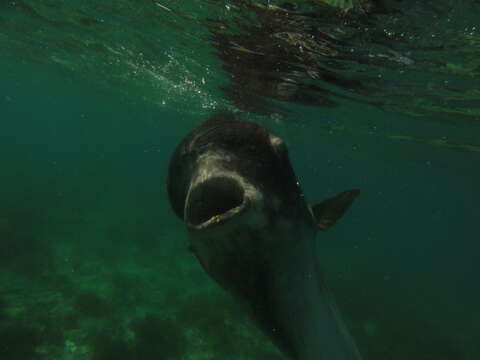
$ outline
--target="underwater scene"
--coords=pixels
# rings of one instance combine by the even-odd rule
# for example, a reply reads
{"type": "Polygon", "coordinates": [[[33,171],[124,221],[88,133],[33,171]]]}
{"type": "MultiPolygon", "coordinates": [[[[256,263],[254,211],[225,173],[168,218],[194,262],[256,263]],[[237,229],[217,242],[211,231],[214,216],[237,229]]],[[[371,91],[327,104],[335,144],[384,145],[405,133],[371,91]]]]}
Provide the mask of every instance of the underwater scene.
{"type": "Polygon", "coordinates": [[[301,0],[295,1],[231,0],[83,0],[11,0],[0,4],[0,360],[480,360],[480,211],[480,0],[301,0]]]}

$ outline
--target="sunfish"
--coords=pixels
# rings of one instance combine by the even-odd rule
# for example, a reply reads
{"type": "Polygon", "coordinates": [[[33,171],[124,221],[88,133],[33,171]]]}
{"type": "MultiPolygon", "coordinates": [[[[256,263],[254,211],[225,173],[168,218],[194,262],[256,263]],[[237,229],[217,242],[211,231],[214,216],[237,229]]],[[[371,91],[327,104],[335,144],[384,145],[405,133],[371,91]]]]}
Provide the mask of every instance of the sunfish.
{"type": "Polygon", "coordinates": [[[360,191],[356,189],[343,192],[316,205],[310,206],[306,201],[290,163],[285,142],[258,124],[240,120],[230,112],[218,112],[203,122],[182,140],[171,157],[167,182],[167,189],[173,211],[187,225],[189,246],[207,273],[224,288],[245,304],[256,323],[288,358],[294,360],[361,360],[360,355],[337,310],[336,306],[323,281],[317,258],[315,237],[317,232],[330,228],[346,211],[360,191]]]}

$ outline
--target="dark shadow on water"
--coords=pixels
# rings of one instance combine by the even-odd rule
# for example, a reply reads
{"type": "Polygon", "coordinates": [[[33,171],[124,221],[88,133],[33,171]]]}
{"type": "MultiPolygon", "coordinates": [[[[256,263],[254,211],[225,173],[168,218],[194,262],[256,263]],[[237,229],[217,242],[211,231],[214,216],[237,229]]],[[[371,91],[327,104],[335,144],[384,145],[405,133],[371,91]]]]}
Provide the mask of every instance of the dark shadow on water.
{"type": "MultiPolygon", "coordinates": [[[[371,91],[366,83],[366,76],[361,80],[352,75],[356,72],[344,63],[362,62],[356,53],[350,51],[352,46],[347,40],[362,28],[371,25],[371,20],[368,15],[387,11],[386,7],[378,1],[363,1],[363,10],[357,13],[353,11],[347,13],[321,2],[317,2],[306,10],[301,10],[301,4],[288,2],[273,6],[267,6],[240,0],[235,8],[238,12],[233,24],[221,19],[209,19],[208,25],[218,58],[222,61],[222,67],[229,76],[231,83],[221,88],[226,97],[243,110],[264,114],[287,110],[279,106],[282,102],[330,108],[340,105],[340,99],[355,99],[360,102],[371,103],[366,95],[371,91]],[[340,23],[345,30],[342,40],[337,32],[340,23]]],[[[378,101],[371,105],[381,105],[378,101]]]]}

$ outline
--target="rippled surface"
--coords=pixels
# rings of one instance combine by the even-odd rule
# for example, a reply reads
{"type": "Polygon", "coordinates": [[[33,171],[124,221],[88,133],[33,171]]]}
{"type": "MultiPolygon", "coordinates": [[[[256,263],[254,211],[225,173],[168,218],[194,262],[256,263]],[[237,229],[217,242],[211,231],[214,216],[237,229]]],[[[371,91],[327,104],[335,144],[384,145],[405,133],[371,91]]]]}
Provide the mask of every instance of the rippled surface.
{"type": "Polygon", "coordinates": [[[354,2],[330,2],[340,7],[330,7],[318,2],[266,4],[243,1],[207,1],[187,3],[144,1],[93,2],[27,1],[5,2],[2,6],[2,43],[5,53],[21,61],[46,64],[74,76],[87,76],[90,81],[113,87],[139,88],[138,97],[155,89],[168,93],[168,97],[161,99],[151,95],[148,100],[161,103],[172,101],[181,94],[195,96],[198,107],[214,107],[222,101],[215,89],[220,82],[227,82],[226,88],[241,84],[244,90],[258,88],[250,95],[257,99],[262,97],[321,106],[333,106],[347,99],[369,103],[374,106],[444,121],[476,122],[480,116],[478,106],[480,96],[474,84],[480,70],[478,15],[480,5],[473,1],[447,1],[437,2],[393,1],[383,6],[353,6],[354,2]],[[227,73],[228,80],[216,71],[220,61],[227,73]],[[221,60],[215,59],[213,48],[221,60]]]}
{"type": "MultiPolygon", "coordinates": [[[[251,80],[251,90],[257,86],[257,93],[282,100],[322,106],[334,106],[345,99],[368,103],[381,108],[438,119],[446,119],[454,115],[457,120],[476,121],[479,115],[477,106],[478,94],[474,86],[474,78],[479,72],[477,16],[468,17],[462,16],[466,12],[477,13],[478,5],[466,2],[434,4],[427,2],[404,2],[385,8],[373,8],[369,12],[352,10],[347,13],[318,4],[290,9],[293,5],[280,7],[241,4],[256,14],[254,23],[249,26],[244,16],[237,19],[236,24],[242,30],[225,36],[217,35],[217,48],[226,68],[232,75],[233,80],[245,87],[246,78],[256,78],[267,77],[267,88],[264,92],[251,80]]],[[[218,26],[214,32],[219,35],[229,29],[229,24],[218,26]]]]}
{"type": "Polygon", "coordinates": [[[370,2],[340,1],[287,3],[236,1],[160,2],[156,1],[78,2],[22,0],[2,3],[0,39],[4,55],[21,62],[41,64],[61,73],[66,77],[118,92],[129,101],[145,101],[163,106],[174,106],[185,111],[204,111],[226,106],[232,106],[255,113],[266,115],[286,114],[295,105],[305,106],[332,107],[358,102],[389,112],[407,114],[424,121],[446,123],[458,127],[456,137],[448,130],[433,138],[425,139],[421,134],[390,134],[399,139],[418,141],[470,151],[479,151],[478,140],[469,136],[463,127],[478,127],[480,113],[480,93],[475,85],[480,69],[480,47],[478,17],[480,6],[476,1],[402,1],[370,2]]]}
{"type": "Polygon", "coordinates": [[[204,45],[200,44],[202,27],[197,25],[200,20],[192,16],[186,17],[190,12],[188,8],[183,9],[185,16],[180,16],[154,2],[148,1],[141,2],[133,1],[105,2],[19,1],[2,4],[2,44],[7,55],[19,61],[44,65],[77,81],[85,81],[95,86],[103,86],[110,90],[119,91],[124,97],[137,101],[144,100],[162,105],[178,102],[179,98],[191,100],[200,108],[210,108],[215,106],[217,99],[204,87],[205,79],[210,77],[211,72],[203,59],[209,55],[204,45]]]}

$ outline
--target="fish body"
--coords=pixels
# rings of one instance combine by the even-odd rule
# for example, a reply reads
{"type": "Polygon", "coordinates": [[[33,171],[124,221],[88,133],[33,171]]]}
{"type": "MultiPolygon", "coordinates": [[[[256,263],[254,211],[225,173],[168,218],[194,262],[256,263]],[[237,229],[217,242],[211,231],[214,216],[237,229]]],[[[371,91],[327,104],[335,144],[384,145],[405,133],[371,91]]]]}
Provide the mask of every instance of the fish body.
{"type": "Polygon", "coordinates": [[[184,222],[188,231],[189,246],[209,276],[246,305],[250,314],[257,324],[286,356],[293,360],[361,360],[356,346],[343,323],[332,298],[324,284],[316,255],[315,242],[316,233],[333,225],[346,212],[359,190],[349,190],[313,206],[307,204],[290,162],[285,142],[258,124],[239,120],[229,112],[219,112],[204,121],[179,144],[170,161],[167,188],[173,210],[184,222]]]}

